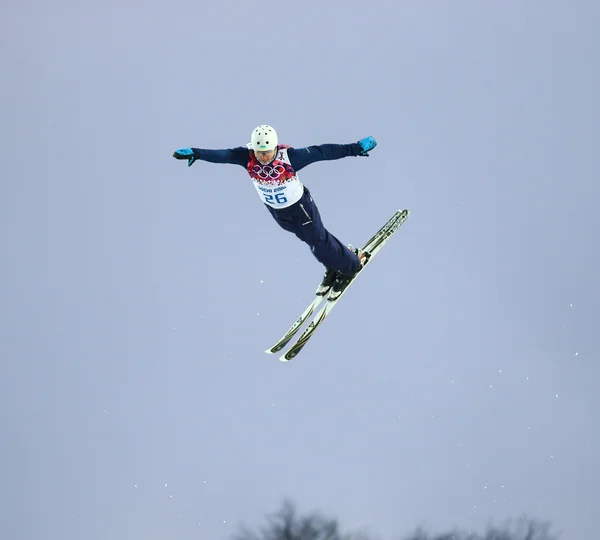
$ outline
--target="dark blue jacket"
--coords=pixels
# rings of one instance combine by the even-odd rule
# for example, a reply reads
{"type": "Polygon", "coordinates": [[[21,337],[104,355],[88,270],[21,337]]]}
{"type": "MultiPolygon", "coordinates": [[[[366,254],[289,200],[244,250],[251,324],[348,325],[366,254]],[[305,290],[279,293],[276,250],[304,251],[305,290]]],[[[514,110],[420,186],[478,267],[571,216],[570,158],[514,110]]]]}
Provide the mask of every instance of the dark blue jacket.
{"type": "MultiPolygon", "coordinates": [[[[318,161],[335,160],[346,157],[359,156],[363,151],[359,142],[347,144],[330,144],[314,145],[302,148],[288,148],[287,151],[290,162],[295,171],[298,171],[310,164],[318,161]]],[[[249,160],[249,154],[251,150],[247,146],[216,150],[208,149],[191,148],[196,159],[214,163],[236,164],[246,168],[249,160]]]]}

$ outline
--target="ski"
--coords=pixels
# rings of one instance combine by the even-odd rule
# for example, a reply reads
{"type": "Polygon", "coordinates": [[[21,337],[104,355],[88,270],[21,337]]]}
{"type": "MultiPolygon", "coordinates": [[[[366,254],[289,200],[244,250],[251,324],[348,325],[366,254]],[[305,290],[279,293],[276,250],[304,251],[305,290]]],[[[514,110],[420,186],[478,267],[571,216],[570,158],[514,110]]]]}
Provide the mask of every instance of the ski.
{"type": "Polygon", "coordinates": [[[289,342],[302,326],[307,319],[311,316],[324,299],[326,295],[315,295],[314,299],[279,341],[269,349],[264,351],[268,354],[273,354],[282,350],[289,342]]]}
{"type": "MultiPolygon", "coordinates": [[[[327,302],[316,315],[292,347],[283,355],[278,359],[283,362],[287,362],[296,357],[336,305],[348,289],[363,272],[377,254],[389,239],[398,229],[402,225],[409,215],[409,211],[406,209],[402,210],[398,210],[392,217],[361,249],[366,252],[371,254],[365,266],[349,283],[339,296],[334,300],[327,298],[327,302]]],[[[323,297],[317,304],[315,299],[290,330],[293,331],[278,350],[281,350],[291,339],[305,321],[321,302],[323,297]]]]}
{"type": "MultiPolygon", "coordinates": [[[[307,307],[285,334],[277,343],[264,352],[268,354],[273,354],[282,350],[299,330],[308,319],[315,311],[327,296],[328,295],[316,295],[312,302],[307,307]]],[[[372,238],[368,240],[365,246],[369,246],[380,234],[392,225],[395,219],[397,219],[398,211],[392,217],[372,238]]]]}

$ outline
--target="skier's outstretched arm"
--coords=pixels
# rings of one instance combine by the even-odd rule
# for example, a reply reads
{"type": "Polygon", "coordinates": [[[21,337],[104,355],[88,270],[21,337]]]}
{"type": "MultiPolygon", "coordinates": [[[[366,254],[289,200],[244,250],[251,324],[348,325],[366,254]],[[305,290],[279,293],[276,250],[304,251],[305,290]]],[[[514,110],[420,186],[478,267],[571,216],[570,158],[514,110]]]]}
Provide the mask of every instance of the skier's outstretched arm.
{"type": "Polygon", "coordinates": [[[358,156],[369,156],[368,152],[374,148],[377,144],[374,138],[369,136],[355,143],[345,144],[331,144],[314,145],[303,148],[289,148],[288,153],[292,165],[297,172],[301,169],[314,162],[340,159],[345,157],[358,156]]]}
{"type": "Polygon", "coordinates": [[[247,147],[234,147],[236,148],[221,149],[181,148],[175,151],[172,156],[177,159],[184,160],[188,160],[188,166],[190,166],[197,160],[201,160],[213,163],[236,164],[244,167],[248,164],[249,151],[247,147]]]}

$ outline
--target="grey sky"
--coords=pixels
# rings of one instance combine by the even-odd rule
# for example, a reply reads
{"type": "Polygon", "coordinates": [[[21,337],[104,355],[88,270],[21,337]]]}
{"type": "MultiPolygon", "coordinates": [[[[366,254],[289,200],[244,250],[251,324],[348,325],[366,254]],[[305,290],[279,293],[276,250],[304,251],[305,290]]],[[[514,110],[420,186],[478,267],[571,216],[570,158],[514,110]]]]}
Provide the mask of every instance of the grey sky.
{"type": "Polygon", "coordinates": [[[568,540],[590,538],[600,499],[599,375],[598,200],[598,4],[591,1],[241,3],[165,2],[38,2],[5,2],[0,9],[1,100],[0,133],[2,280],[0,332],[3,482],[0,491],[0,537],[13,540],[228,538],[240,522],[255,525],[289,496],[304,509],[317,508],[338,516],[345,527],[370,529],[388,539],[423,522],[432,529],[475,527],[524,513],[554,522],[568,540]],[[297,359],[285,366],[262,352],[280,337],[307,303],[324,272],[305,245],[276,226],[240,167],[197,162],[191,169],[170,157],[177,147],[223,148],[245,144],[256,124],[271,123],[291,146],[354,141],[371,134],[379,141],[371,156],[310,165],[299,175],[313,193],[327,227],[346,243],[362,244],[398,208],[410,208],[411,215],[297,359]]]}

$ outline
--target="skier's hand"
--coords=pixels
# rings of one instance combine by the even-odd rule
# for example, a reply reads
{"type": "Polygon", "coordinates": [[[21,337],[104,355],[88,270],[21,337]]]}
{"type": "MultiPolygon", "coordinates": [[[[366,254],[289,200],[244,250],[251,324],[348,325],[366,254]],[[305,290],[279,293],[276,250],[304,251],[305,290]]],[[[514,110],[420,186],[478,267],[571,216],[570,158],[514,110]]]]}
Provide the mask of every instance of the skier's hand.
{"type": "Polygon", "coordinates": [[[376,147],[377,143],[373,137],[372,136],[368,136],[368,137],[362,139],[358,141],[363,151],[360,155],[361,156],[369,157],[369,156],[368,152],[374,148],[376,147]]]}
{"type": "Polygon", "coordinates": [[[173,157],[180,160],[188,160],[188,167],[192,165],[196,159],[193,150],[190,148],[182,148],[177,150],[173,153],[173,157]]]}

